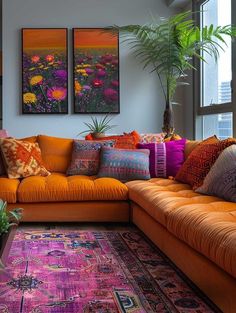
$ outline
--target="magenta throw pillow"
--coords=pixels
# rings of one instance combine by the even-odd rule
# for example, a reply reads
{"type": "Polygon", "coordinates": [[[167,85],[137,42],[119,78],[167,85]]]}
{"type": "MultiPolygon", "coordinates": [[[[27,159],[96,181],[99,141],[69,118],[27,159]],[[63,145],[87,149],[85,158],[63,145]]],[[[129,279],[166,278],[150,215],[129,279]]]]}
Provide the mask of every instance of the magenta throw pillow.
{"type": "Polygon", "coordinates": [[[172,141],[164,143],[155,143],[139,144],[136,146],[140,149],[149,149],[150,153],[149,160],[149,164],[150,174],[152,178],[161,177],[165,178],[171,176],[175,176],[180,168],[184,161],[184,151],[185,147],[186,139],[182,139],[180,140],[172,141]]]}

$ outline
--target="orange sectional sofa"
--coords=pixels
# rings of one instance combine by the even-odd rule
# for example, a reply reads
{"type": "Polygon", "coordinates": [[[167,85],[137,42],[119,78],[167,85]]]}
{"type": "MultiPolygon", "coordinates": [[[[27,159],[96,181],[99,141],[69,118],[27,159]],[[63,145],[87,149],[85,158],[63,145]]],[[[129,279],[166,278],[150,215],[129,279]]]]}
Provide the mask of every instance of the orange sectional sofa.
{"type": "MultiPolygon", "coordinates": [[[[75,176],[67,177],[65,173],[70,161],[73,140],[40,135],[29,139],[39,143],[46,168],[53,173],[47,177],[31,177],[19,180],[0,177],[0,198],[9,202],[9,208],[24,207],[24,221],[92,221],[125,222],[132,221],[202,290],[226,313],[236,313],[236,204],[216,197],[202,195],[193,191],[190,186],[168,179],[152,179],[148,181],[132,181],[125,184],[111,178],[100,178],[85,176],[75,176]]],[[[187,157],[198,142],[187,142],[185,151],[187,157]]]]}

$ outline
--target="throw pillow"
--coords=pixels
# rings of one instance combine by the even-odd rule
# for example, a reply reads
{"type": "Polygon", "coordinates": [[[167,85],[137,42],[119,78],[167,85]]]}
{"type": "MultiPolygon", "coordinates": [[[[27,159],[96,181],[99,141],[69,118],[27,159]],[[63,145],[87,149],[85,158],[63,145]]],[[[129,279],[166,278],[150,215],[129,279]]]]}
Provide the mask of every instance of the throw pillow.
{"type": "Polygon", "coordinates": [[[192,151],[187,159],[179,170],[175,178],[179,181],[188,184],[192,186],[194,190],[201,186],[203,183],[204,179],[217,159],[220,153],[226,148],[231,145],[236,143],[236,140],[232,138],[220,141],[215,136],[207,139],[202,142],[196,146],[196,148],[192,151]]]}
{"type": "Polygon", "coordinates": [[[113,147],[115,143],[115,141],[103,141],[105,142],[94,141],[90,142],[85,140],[74,140],[73,147],[71,164],[67,170],[67,175],[86,175],[90,176],[98,174],[100,158],[100,153],[101,147],[105,146],[106,147],[113,147]]]}
{"type": "Polygon", "coordinates": [[[144,144],[149,143],[160,143],[164,141],[164,138],[165,134],[163,133],[148,133],[146,134],[141,134],[140,137],[140,143],[144,144]]]}
{"type": "Polygon", "coordinates": [[[184,151],[185,147],[186,139],[182,139],[180,140],[172,141],[164,143],[160,143],[138,144],[138,148],[145,149],[150,149],[149,165],[150,173],[151,177],[163,177],[165,178],[171,176],[175,176],[184,161],[184,151]]]}
{"type": "MultiPolygon", "coordinates": [[[[2,176],[6,174],[5,166],[4,163],[1,153],[0,154],[0,176],[2,176]]],[[[0,138],[7,138],[8,136],[8,134],[6,130],[0,130],[0,138]]]]}
{"type": "Polygon", "coordinates": [[[0,141],[1,145],[1,149],[5,164],[6,164],[6,170],[9,178],[20,178],[37,175],[43,176],[47,176],[50,174],[46,169],[43,164],[41,153],[38,143],[31,143],[26,141],[22,141],[11,138],[6,139],[1,139],[0,141]]]}
{"type": "Polygon", "coordinates": [[[236,145],[232,145],[224,150],[220,155],[212,167],[205,179],[202,186],[195,190],[197,192],[209,195],[217,196],[224,199],[229,201],[236,202],[236,145]]]}
{"type": "Polygon", "coordinates": [[[132,180],[139,180],[137,179],[145,180],[150,179],[149,164],[149,156],[150,152],[146,149],[142,150],[118,149],[108,148],[103,147],[101,152],[100,167],[99,174],[98,172],[98,177],[110,177],[115,178],[123,182],[126,182],[132,180]]]}
{"type": "Polygon", "coordinates": [[[93,140],[98,141],[103,140],[101,141],[108,140],[114,140],[116,141],[115,146],[115,148],[124,149],[136,149],[136,146],[139,141],[139,137],[137,136],[137,132],[133,133],[133,132],[128,134],[122,135],[118,135],[106,136],[98,139],[94,139],[91,134],[88,135],[84,138],[87,140],[93,140]]]}

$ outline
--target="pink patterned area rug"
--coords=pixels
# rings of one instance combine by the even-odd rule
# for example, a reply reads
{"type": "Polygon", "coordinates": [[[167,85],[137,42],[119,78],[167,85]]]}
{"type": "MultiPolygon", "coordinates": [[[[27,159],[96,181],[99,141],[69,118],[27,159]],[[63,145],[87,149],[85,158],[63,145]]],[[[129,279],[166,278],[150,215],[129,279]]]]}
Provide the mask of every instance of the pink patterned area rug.
{"type": "Polygon", "coordinates": [[[65,228],[48,230],[44,227],[40,229],[22,229],[17,232],[5,269],[0,271],[0,313],[115,313],[142,313],[146,312],[171,313],[195,313],[220,312],[207,298],[203,296],[171,262],[140,232],[135,229],[129,229],[121,231],[87,231],[65,228]]]}

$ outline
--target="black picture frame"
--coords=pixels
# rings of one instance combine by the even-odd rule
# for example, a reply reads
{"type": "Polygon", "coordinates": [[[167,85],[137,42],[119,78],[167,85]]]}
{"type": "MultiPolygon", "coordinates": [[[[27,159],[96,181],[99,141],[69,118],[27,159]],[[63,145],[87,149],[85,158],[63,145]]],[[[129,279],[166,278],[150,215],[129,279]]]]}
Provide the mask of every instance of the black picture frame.
{"type": "MultiPolygon", "coordinates": [[[[119,44],[119,33],[113,35],[106,33],[104,28],[72,28],[73,62],[73,92],[74,114],[120,114],[120,67],[119,44]],[[106,101],[101,97],[101,91],[98,98],[96,94],[95,89],[90,89],[91,94],[85,92],[85,96],[88,97],[88,105],[92,105],[90,101],[95,102],[97,101],[93,99],[99,98],[97,108],[94,109],[94,105],[90,108],[84,104],[79,107],[79,102],[81,105],[82,99],[78,99],[76,92],[76,81],[80,83],[80,87],[86,86],[88,88],[94,88],[91,85],[91,79],[95,80],[95,74],[86,77],[88,77],[89,84],[85,84],[85,79],[82,83],[78,78],[77,71],[78,70],[77,66],[83,63],[79,62],[78,64],[78,56],[76,52],[76,39],[79,40],[79,38],[75,38],[77,30],[80,32],[98,32],[101,34],[105,34],[116,38],[112,40],[116,42],[115,48],[108,48],[107,51],[113,51],[113,60],[116,71],[114,74],[115,79],[112,83],[117,86],[111,86],[111,88],[104,88],[108,85],[104,79],[100,79],[103,83],[102,91],[106,97],[109,101],[109,105],[106,105],[106,101]],[[112,101],[114,105],[112,108],[112,101]],[[104,93],[106,89],[107,93],[104,93]]],[[[94,63],[92,67],[89,67],[92,71],[97,72],[97,70],[94,63]]],[[[111,66],[109,66],[109,74],[112,74],[111,70],[111,66]]],[[[85,57],[86,61],[94,61],[89,59],[85,57]]],[[[98,56],[95,55],[94,59],[98,60],[98,56]]],[[[89,58],[93,57],[91,54],[89,58]]],[[[88,47],[87,52],[89,51],[88,47]]],[[[85,102],[85,100],[82,101],[85,102]]]]}
{"type": "Polygon", "coordinates": [[[53,114],[68,114],[68,32],[68,28],[22,28],[21,31],[22,71],[22,114],[34,114],[38,115],[53,114]],[[57,31],[62,33],[63,41],[61,46],[50,47],[50,43],[50,41],[56,43],[59,39],[59,34],[53,40],[53,31],[56,35],[57,31]],[[48,30],[47,38],[49,42],[49,46],[44,49],[40,46],[45,44],[46,38],[42,39],[42,35],[40,31],[45,35],[48,30]],[[46,80],[45,85],[41,82],[36,79],[32,81],[34,76],[42,76],[46,80]],[[28,32],[28,41],[30,37],[32,48],[29,47],[30,42],[26,42],[28,32]],[[24,95],[27,93],[35,94],[36,98],[32,95],[24,95]],[[38,46],[33,47],[35,41],[38,46]],[[41,58],[37,62],[37,56],[41,58]],[[35,85],[31,85],[34,81],[35,85]],[[52,56],[51,61],[49,56],[52,56]],[[54,54],[51,53],[55,50],[54,54]],[[37,51],[42,54],[36,53],[37,51]],[[43,70],[46,72],[43,74],[43,70]]]}

